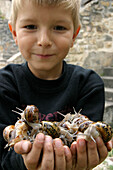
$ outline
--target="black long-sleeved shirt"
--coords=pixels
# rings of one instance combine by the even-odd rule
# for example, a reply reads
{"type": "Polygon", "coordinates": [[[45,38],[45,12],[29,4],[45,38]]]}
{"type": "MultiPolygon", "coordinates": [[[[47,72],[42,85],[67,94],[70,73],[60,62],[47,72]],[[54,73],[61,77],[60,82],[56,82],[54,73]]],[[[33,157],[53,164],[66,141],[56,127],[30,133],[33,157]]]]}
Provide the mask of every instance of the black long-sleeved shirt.
{"type": "Polygon", "coordinates": [[[6,126],[14,124],[17,120],[18,114],[11,112],[18,107],[24,109],[28,105],[32,105],[30,104],[36,105],[39,109],[39,116],[40,120],[60,121],[62,119],[61,115],[57,114],[57,110],[65,114],[73,111],[73,106],[77,112],[82,109],[81,113],[87,115],[91,120],[95,121],[102,120],[103,116],[104,108],[104,86],[103,82],[99,76],[95,72],[91,70],[85,69],[79,66],[67,64],[64,60],[63,63],[63,68],[62,75],[56,80],[43,80],[36,77],[32,74],[28,67],[27,63],[19,64],[11,64],[0,70],[0,159],[1,169],[10,170],[14,169],[18,170],[22,169],[22,170],[26,169],[24,165],[22,157],[16,153],[15,153],[13,149],[10,150],[4,149],[6,143],[3,138],[3,130],[6,126]]]}

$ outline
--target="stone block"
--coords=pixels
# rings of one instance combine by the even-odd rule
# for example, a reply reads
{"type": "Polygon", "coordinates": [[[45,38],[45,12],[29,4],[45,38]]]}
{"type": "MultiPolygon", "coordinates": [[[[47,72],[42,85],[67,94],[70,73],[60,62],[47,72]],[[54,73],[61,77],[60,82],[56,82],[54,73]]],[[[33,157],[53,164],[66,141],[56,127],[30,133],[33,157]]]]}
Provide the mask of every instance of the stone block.
{"type": "Polygon", "coordinates": [[[111,48],[113,43],[111,42],[105,42],[104,45],[105,48],[111,48]]]}
{"type": "Polygon", "coordinates": [[[103,5],[105,7],[109,7],[110,6],[110,2],[101,1],[101,5],[103,5]]]}

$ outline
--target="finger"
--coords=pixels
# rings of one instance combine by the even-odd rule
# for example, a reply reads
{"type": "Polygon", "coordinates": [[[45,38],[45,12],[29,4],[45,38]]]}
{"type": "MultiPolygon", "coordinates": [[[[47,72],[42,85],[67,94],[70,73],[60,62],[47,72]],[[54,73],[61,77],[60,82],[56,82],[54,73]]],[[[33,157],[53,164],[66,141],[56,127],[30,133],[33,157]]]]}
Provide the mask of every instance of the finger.
{"type": "Polygon", "coordinates": [[[55,154],[55,169],[58,170],[62,170],[66,169],[66,165],[65,158],[64,148],[61,140],[57,138],[53,141],[53,143],[55,154]]]}
{"type": "Polygon", "coordinates": [[[23,141],[25,140],[21,141],[15,144],[14,147],[15,152],[19,154],[25,154],[29,153],[30,149],[31,151],[32,144],[28,141],[23,141]]]}
{"type": "Polygon", "coordinates": [[[72,168],[72,155],[70,150],[68,146],[64,146],[64,150],[66,162],[66,170],[71,170],[72,168]]]}
{"type": "Polygon", "coordinates": [[[97,146],[95,142],[93,141],[89,141],[88,143],[87,141],[87,145],[88,157],[88,168],[92,168],[91,169],[98,165],[99,163],[99,157],[97,149],[97,146]]]}
{"type": "Polygon", "coordinates": [[[70,148],[72,155],[72,164],[73,168],[75,168],[77,160],[77,142],[75,141],[71,144],[71,148],[70,148]]]}
{"type": "Polygon", "coordinates": [[[41,152],[43,148],[44,140],[44,134],[40,133],[36,136],[36,137],[33,144],[31,151],[27,154],[23,154],[22,157],[23,155],[24,162],[27,168],[30,169],[36,169],[37,167],[40,163],[39,161],[40,159],[41,152]]]}
{"type": "Polygon", "coordinates": [[[110,141],[105,144],[107,148],[108,151],[111,151],[113,146],[112,145],[112,140],[110,141]]]}
{"type": "Polygon", "coordinates": [[[86,147],[86,143],[85,139],[80,138],[82,139],[78,138],[77,143],[77,158],[76,169],[77,169],[81,170],[82,168],[82,170],[86,168],[87,166],[87,153],[86,150],[87,152],[86,147]]]}
{"type": "Polygon", "coordinates": [[[113,136],[111,140],[112,146],[112,150],[113,148],[113,136]]]}
{"type": "Polygon", "coordinates": [[[53,170],[54,168],[54,156],[53,143],[52,138],[49,136],[45,136],[45,140],[44,144],[43,155],[41,166],[42,169],[53,170]]]}
{"type": "Polygon", "coordinates": [[[99,160],[100,164],[103,160],[104,162],[104,159],[107,157],[108,153],[107,149],[101,137],[98,137],[96,140],[98,152],[99,154],[99,158],[100,162],[99,160]]]}

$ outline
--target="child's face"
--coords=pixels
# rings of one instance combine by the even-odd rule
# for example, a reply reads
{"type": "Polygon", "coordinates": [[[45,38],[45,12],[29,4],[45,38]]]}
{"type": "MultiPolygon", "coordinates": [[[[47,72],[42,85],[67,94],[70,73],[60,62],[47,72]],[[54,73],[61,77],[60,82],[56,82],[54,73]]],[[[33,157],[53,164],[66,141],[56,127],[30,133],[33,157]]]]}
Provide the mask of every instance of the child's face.
{"type": "Polygon", "coordinates": [[[70,48],[73,44],[74,40],[74,28],[72,19],[70,11],[64,10],[64,8],[63,7],[59,7],[43,6],[34,5],[31,3],[26,3],[24,6],[18,13],[16,24],[15,31],[13,30],[13,36],[15,40],[16,44],[18,44],[20,52],[21,52],[24,58],[28,61],[28,65],[30,69],[36,77],[47,79],[55,79],[59,77],[62,71],[62,61],[66,56],[70,48]]]}

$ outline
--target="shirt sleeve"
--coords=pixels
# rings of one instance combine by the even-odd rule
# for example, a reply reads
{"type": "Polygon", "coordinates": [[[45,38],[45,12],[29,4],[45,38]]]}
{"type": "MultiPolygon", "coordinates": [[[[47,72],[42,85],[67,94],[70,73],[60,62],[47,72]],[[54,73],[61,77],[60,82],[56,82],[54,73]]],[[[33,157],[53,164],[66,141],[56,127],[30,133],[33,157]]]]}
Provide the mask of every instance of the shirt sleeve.
{"type": "Polygon", "coordinates": [[[15,123],[17,120],[18,115],[12,112],[12,108],[14,110],[18,104],[19,98],[17,94],[17,90],[14,86],[13,81],[12,83],[7,81],[8,80],[8,76],[6,76],[3,80],[3,75],[4,74],[0,75],[0,169],[3,170],[20,170],[20,169],[24,170],[24,169],[26,170],[26,168],[24,164],[22,156],[16,153],[15,152],[13,148],[12,147],[9,151],[8,149],[10,148],[4,148],[6,144],[6,143],[3,137],[3,131],[6,126],[15,124],[15,123]],[[6,79],[6,83],[5,81],[6,79]]]}
{"type": "Polygon", "coordinates": [[[78,110],[82,109],[81,113],[88,116],[89,119],[95,121],[102,121],[103,119],[104,110],[105,100],[104,88],[104,84],[102,80],[99,75],[98,75],[94,72],[92,70],[85,80],[81,81],[81,84],[79,90],[79,95],[76,107],[77,111],[78,110]]]}

